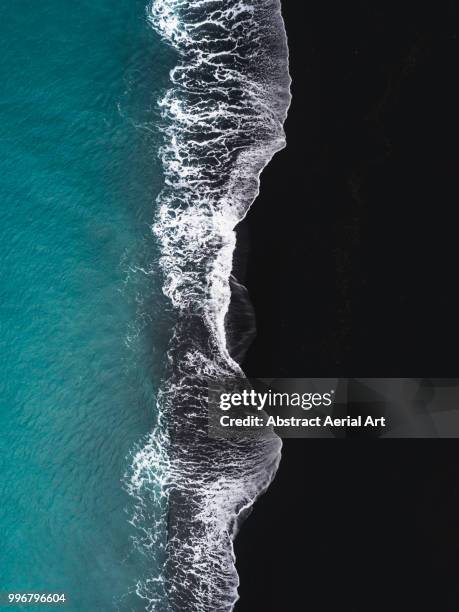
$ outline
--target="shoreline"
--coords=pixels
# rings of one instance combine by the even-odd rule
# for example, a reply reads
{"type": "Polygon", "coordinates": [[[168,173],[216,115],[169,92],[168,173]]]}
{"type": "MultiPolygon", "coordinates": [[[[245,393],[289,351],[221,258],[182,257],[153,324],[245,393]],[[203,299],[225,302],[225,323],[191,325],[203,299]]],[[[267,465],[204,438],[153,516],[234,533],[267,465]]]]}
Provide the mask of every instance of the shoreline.
{"type": "MultiPolygon", "coordinates": [[[[149,600],[156,603],[166,596],[173,609],[232,609],[237,595],[237,577],[233,561],[232,532],[240,515],[265,488],[277,466],[279,442],[277,438],[264,439],[255,444],[209,438],[207,434],[207,410],[209,379],[222,379],[242,372],[230,353],[241,358],[252,322],[245,289],[230,277],[236,238],[233,228],[258,194],[260,173],[274,153],[284,145],[283,122],[290,99],[285,35],[280,29],[280,0],[261,0],[246,6],[237,2],[193,3],[165,3],[158,1],[150,6],[149,19],[161,36],[179,52],[177,67],[170,72],[171,85],[160,101],[166,139],[161,151],[165,185],[157,200],[158,209],[153,227],[161,251],[160,266],[164,278],[163,291],[178,313],[167,355],[171,368],[160,389],[159,402],[167,432],[158,442],[153,433],[148,444],[149,465],[164,466],[167,476],[166,503],[168,540],[165,546],[165,561],[161,576],[149,578],[143,585],[149,600]],[[226,325],[231,295],[237,296],[236,315],[229,317],[229,332],[226,325]]],[[[141,451],[137,455],[140,473],[146,468],[141,451]]]]}

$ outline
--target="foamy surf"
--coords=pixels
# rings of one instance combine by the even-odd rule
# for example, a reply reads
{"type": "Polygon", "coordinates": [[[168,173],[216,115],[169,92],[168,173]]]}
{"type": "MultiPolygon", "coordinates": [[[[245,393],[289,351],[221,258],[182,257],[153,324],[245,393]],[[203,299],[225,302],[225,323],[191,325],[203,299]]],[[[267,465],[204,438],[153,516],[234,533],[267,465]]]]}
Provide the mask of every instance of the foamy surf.
{"type": "Polygon", "coordinates": [[[161,152],[166,184],[158,199],[156,220],[153,229],[160,246],[165,295],[169,297],[178,315],[168,354],[169,371],[158,396],[159,424],[134,457],[127,487],[138,503],[133,522],[139,530],[138,543],[147,554],[163,555],[161,573],[140,578],[136,593],[145,600],[146,609],[164,612],[173,611],[226,612],[232,610],[237,599],[238,576],[235,568],[232,542],[240,523],[257,497],[268,487],[279,465],[281,442],[274,434],[264,439],[212,440],[207,436],[207,389],[210,382],[244,375],[228,351],[225,320],[231,298],[230,277],[236,239],[234,229],[258,194],[260,173],[275,153],[285,146],[283,126],[290,100],[287,40],[278,0],[153,0],[147,13],[151,25],[177,51],[178,63],[171,73],[171,87],[159,102],[163,119],[164,142],[161,152]]]}

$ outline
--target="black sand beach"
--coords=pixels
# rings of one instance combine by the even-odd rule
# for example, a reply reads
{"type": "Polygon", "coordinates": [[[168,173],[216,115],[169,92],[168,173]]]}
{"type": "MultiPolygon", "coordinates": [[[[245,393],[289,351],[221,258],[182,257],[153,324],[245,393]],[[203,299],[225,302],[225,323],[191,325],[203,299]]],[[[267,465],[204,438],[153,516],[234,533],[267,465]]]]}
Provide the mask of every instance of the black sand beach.
{"type": "MultiPolygon", "coordinates": [[[[237,270],[247,286],[256,314],[258,333],[242,365],[250,377],[326,377],[330,376],[417,377],[457,377],[459,338],[457,276],[459,249],[457,223],[457,3],[445,0],[424,2],[303,2],[283,0],[290,49],[293,100],[286,128],[289,147],[276,156],[262,176],[261,194],[241,226],[237,270]]],[[[456,577],[459,561],[459,534],[456,524],[459,511],[459,443],[454,440],[286,440],[278,476],[242,528],[235,545],[241,584],[237,612],[278,610],[293,611],[458,610],[459,588],[456,577]]]]}

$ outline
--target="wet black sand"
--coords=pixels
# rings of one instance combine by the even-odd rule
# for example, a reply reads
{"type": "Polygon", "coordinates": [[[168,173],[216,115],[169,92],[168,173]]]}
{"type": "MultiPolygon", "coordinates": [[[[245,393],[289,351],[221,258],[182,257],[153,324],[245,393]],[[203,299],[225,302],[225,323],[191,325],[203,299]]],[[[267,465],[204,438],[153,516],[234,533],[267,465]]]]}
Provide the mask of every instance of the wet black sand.
{"type": "MultiPolygon", "coordinates": [[[[459,371],[459,338],[457,276],[459,247],[456,211],[458,203],[457,170],[457,3],[451,1],[347,2],[283,0],[293,75],[293,101],[287,124],[288,148],[277,156],[263,174],[261,194],[241,228],[237,272],[243,273],[256,314],[258,333],[243,363],[247,375],[269,377],[359,376],[456,377],[459,371]]],[[[241,582],[238,612],[274,610],[296,611],[459,610],[459,526],[459,443],[455,441],[415,440],[297,440],[286,441],[278,477],[242,528],[235,545],[241,582]]]]}

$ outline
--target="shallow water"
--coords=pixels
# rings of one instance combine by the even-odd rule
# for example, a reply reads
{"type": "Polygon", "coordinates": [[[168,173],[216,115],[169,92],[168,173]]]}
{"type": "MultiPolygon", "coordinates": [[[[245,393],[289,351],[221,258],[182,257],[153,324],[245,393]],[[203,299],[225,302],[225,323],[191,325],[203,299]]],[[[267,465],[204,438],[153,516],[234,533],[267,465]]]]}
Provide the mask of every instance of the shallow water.
{"type": "Polygon", "coordinates": [[[256,441],[245,439],[209,439],[207,417],[209,385],[243,375],[236,360],[247,347],[235,345],[243,331],[254,329],[247,309],[242,321],[236,321],[234,309],[229,313],[232,285],[234,298],[237,281],[230,282],[236,237],[234,229],[258,194],[260,173],[275,153],[286,145],[283,125],[290,100],[287,41],[278,0],[186,0],[154,0],[150,6],[151,25],[177,52],[177,62],[170,76],[170,85],[160,102],[164,137],[161,155],[166,184],[159,197],[154,229],[161,253],[160,266],[164,274],[164,290],[178,315],[168,353],[171,365],[162,385],[158,406],[162,427],[156,429],[135,455],[130,488],[139,500],[137,525],[144,535],[142,543],[146,554],[164,548],[164,563],[158,575],[152,567],[150,579],[139,585],[149,611],[174,612],[230,612],[237,599],[238,576],[235,568],[232,541],[248,509],[271,482],[280,458],[280,440],[274,433],[256,441]],[[168,542],[157,538],[150,528],[158,523],[168,525],[168,542]],[[161,504],[169,511],[161,513],[161,504]]]}

